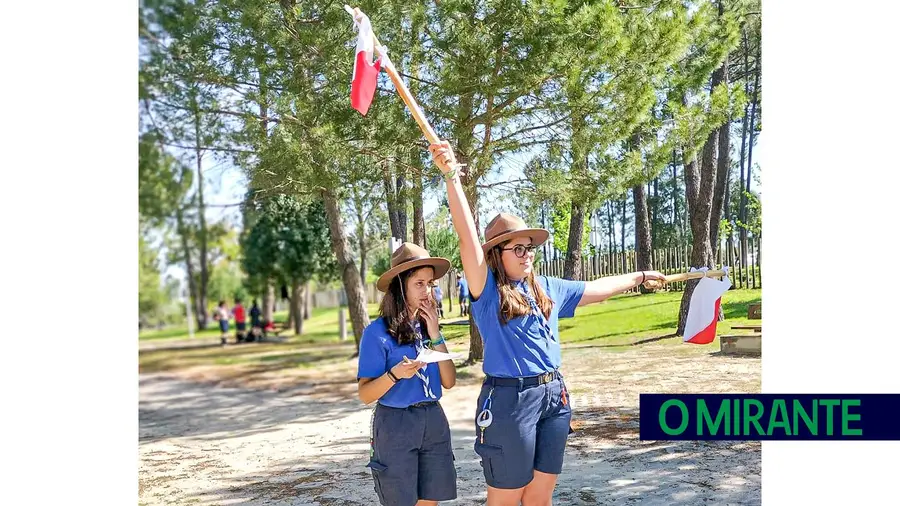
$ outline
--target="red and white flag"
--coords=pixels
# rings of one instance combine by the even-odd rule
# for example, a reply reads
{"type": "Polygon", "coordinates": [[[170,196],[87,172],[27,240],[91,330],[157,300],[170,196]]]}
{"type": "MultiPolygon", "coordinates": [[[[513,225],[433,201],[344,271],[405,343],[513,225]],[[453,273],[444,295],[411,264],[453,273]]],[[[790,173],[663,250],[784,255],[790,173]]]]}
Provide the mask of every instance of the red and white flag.
{"type": "Polygon", "coordinates": [[[370,21],[364,13],[355,18],[355,23],[358,30],[358,35],[352,81],[351,88],[351,106],[365,116],[373,100],[376,89],[377,79],[382,63],[381,58],[373,62],[375,49],[374,38],[370,21]]]}
{"type": "MultiPolygon", "coordinates": [[[[728,277],[726,267],[726,275],[720,280],[708,277],[701,278],[692,295],[686,321],[684,333],[684,342],[695,344],[710,344],[716,336],[716,326],[720,309],[722,295],[731,287],[732,283],[728,277]]],[[[692,268],[690,272],[701,271],[708,271],[708,268],[704,267],[700,269],[692,268]]]]}

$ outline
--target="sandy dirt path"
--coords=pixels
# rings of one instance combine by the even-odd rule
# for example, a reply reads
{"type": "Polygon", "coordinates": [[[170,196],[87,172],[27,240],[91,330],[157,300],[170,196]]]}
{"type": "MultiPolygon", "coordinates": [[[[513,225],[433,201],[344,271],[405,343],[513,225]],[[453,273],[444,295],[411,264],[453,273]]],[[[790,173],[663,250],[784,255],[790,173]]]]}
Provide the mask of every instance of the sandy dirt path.
{"type": "MultiPolygon", "coordinates": [[[[306,382],[279,389],[240,388],[197,380],[209,379],[209,371],[140,375],[139,504],[155,504],[378,505],[370,472],[364,467],[368,459],[368,434],[371,409],[355,398],[354,361],[348,360],[317,373],[307,372],[306,382]]],[[[617,351],[596,347],[564,348],[564,370],[575,408],[574,424],[579,433],[570,438],[564,468],[554,495],[554,504],[760,504],[760,442],[658,442],[638,440],[638,397],[641,392],[760,392],[761,361],[757,358],[732,358],[714,355],[712,346],[649,344],[617,351]]],[[[480,380],[470,377],[446,393],[441,403],[450,420],[458,475],[458,500],[441,504],[476,505],[485,503],[484,481],[477,455],[473,451],[474,432],[472,420],[480,380]]]]}

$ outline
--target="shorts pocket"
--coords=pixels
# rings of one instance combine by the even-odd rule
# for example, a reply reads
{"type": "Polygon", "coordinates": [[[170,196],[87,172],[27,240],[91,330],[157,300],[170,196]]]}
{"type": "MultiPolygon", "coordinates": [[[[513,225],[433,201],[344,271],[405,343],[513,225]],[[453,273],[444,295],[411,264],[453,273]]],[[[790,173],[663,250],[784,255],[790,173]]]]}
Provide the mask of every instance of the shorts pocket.
{"type": "Polygon", "coordinates": [[[485,477],[488,485],[500,488],[505,478],[506,467],[503,461],[503,451],[502,447],[493,445],[485,444],[476,441],[475,446],[475,451],[482,459],[481,464],[483,468],[485,477]]]}
{"type": "Polygon", "coordinates": [[[374,460],[370,460],[366,467],[370,468],[376,473],[384,471],[388,468],[384,465],[379,462],[374,460]]]}
{"type": "Polygon", "coordinates": [[[374,482],[374,489],[380,501],[384,504],[384,501],[382,489],[382,484],[383,474],[387,469],[388,467],[375,460],[370,460],[366,467],[372,469],[372,471],[374,482]]]}

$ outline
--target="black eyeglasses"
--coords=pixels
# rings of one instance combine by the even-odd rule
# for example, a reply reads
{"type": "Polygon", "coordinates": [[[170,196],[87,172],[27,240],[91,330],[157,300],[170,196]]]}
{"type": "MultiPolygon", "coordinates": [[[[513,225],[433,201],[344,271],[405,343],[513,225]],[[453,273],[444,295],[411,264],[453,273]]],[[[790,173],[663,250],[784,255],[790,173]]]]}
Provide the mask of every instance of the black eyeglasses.
{"type": "Polygon", "coordinates": [[[502,248],[503,251],[507,251],[512,250],[517,258],[525,258],[526,253],[530,254],[534,254],[538,247],[531,245],[525,246],[521,245],[517,245],[512,248],[502,248]]]}

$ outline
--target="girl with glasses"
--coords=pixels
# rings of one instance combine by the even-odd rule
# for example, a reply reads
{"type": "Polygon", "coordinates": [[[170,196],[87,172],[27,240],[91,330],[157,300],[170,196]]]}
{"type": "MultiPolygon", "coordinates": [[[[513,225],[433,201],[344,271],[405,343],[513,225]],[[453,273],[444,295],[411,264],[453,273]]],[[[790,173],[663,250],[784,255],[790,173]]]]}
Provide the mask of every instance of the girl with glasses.
{"type": "Polygon", "coordinates": [[[475,451],[480,456],[487,487],[487,506],[550,505],[553,490],[562,468],[572,409],[560,369],[561,357],[558,323],[560,318],[573,317],[576,307],[599,302],[643,283],[664,280],[663,274],[655,271],[638,272],[586,282],[534,275],[533,268],[535,250],[549,238],[549,231],[528,227],[521,218],[501,212],[489,222],[485,230],[485,244],[479,244],[478,233],[459,179],[459,166],[448,142],[429,146],[433,159],[446,178],[452,222],[459,236],[461,258],[472,302],[470,311],[484,341],[484,380],[475,411],[476,432],[475,451]]]}

